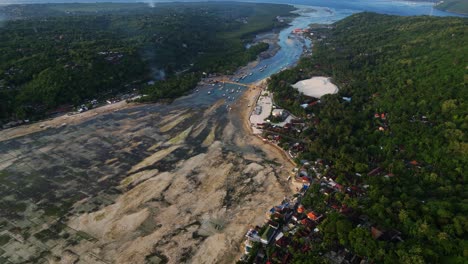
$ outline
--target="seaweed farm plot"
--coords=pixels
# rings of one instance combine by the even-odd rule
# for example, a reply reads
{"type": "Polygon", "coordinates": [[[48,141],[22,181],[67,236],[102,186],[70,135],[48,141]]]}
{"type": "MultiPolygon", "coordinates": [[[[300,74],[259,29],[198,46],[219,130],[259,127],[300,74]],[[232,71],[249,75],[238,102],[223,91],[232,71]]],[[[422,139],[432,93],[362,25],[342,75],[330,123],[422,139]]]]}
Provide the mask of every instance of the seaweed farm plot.
{"type": "Polygon", "coordinates": [[[208,259],[222,262],[236,259],[238,242],[243,239],[243,224],[255,222],[256,215],[261,215],[272,199],[284,197],[278,175],[284,173],[284,169],[263,160],[268,156],[252,145],[237,115],[228,111],[232,103],[204,92],[187,97],[168,105],[142,105],[96,116],[81,123],[53,128],[0,142],[0,263],[144,263],[150,260],[163,260],[173,264],[190,260],[202,262],[208,259]],[[264,196],[263,191],[272,191],[270,195],[264,196]]]}
{"type": "Polygon", "coordinates": [[[149,126],[142,127],[131,125],[126,128],[123,116],[118,114],[110,114],[79,125],[46,130],[42,132],[0,143],[0,217],[0,243],[2,262],[20,263],[27,260],[41,259],[44,253],[57,245],[76,244],[84,238],[90,240],[88,236],[67,227],[65,219],[76,214],[97,210],[112,203],[121,192],[113,187],[118,185],[132,164],[138,162],[145,153],[146,147],[155,144],[157,140],[164,140],[163,136],[159,135],[156,128],[149,126]],[[123,133],[121,128],[129,132],[123,133]],[[116,129],[121,133],[113,133],[116,129]]]}

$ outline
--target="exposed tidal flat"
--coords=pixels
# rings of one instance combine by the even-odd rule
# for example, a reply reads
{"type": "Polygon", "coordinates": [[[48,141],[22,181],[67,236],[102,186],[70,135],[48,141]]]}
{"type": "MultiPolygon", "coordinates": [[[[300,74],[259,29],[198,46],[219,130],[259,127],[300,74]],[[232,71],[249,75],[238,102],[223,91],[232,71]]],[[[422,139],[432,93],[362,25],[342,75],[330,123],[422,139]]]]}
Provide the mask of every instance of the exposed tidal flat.
{"type": "MultiPolygon", "coordinates": [[[[263,222],[263,212],[273,203],[281,199],[290,192],[286,179],[293,166],[282,153],[251,135],[245,122],[250,110],[246,106],[251,93],[244,93],[245,87],[227,84],[222,86],[200,85],[196,92],[167,104],[130,105],[122,102],[72,116],[64,116],[34,124],[2,131],[0,146],[2,196],[1,201],[3,210],[0,221],[5,240],[2,246],[2,260],[18,264],[28,260],[40,263],[143,263],[160,259],[173,263],[191,262],[198,263],[223,263],[236,261],[239,253],[239,245],[249,224],[263,222]],[[221,95],[235,89],[228,99],[221,95]]],[[[304,44],[296,39],[290,49],[279,49],[247,70],[256,71],[245,83],[261,79],[267,74],[256,69],[267,60],[274,61],[278,54],[301,53],[304,44]]],[[[282,64],[270,67],[269,71],[277,71],[282,64]]],[[[292,64],[299,56],[295,56],[285,62],[292,64]]]]}
{"type": "MultiPolygon", "coordinates": [[[[168,105],[153,104],[112,108],[102,112],[90,112],[84,118],[69,122],[62,121],[48,128],[21,132],[32,127],[18,128],[0,142],[0,155],[3,171],[0,175],[2,189],[0,225],[2,238],[0,242],[2,260],[20,264],[29,259],[36,263],[142,263],[149,261],[165,260],[171,263],[227,263],[236,259],[240,242],[248,225],[262,222],[265,210],[291,192],[284,181],[292,166],[277,150],[253,137],[244,125],[248,110],[246,106],[252,94],[247,93],[228,102],[232,109],[228,111],[221,90],[203,86],[199,92],[183,97],[168,105]],[[18,213],[22,218],[9,217],[18,213]],[[17,138],[14,133],[23,133],[17,138]]],[[[303,43],[287,40],[291,27],[280,32],[279,45],[283,48],[273,57],[259,62],[257,68],[269,62],[269,70],[252,76],[248,82],[263,78],[285,66],[293,65],[302,51],[303,43]]],[[[318,10],[297,18],[292,27],[298,27],[309,23],[330,22],[345,16],[350,11],[318,10]]]]}
{"type": "Polygon", "coordinates": [[[93,117],[81,123],[51,129],[2,142],[1,155],[2,163],[8,163],[2,174],[2,186],[9,184],[2,191],[2,205],[12,214],[18,209],[23,216],[22,220],[2,214],[2,223],[10,230],[15,227],[21,230],[17,240],[12,239],[2,246],[6,257],[14,263],[39,257],[45,249],[51,253],[41,256],[50,263],[61,263],[66,259],[80,263],[145,263],[147,256],[161,254],[172,264],[190,260],[197,263],[228,262],[235,259],[239,243],[248,224],[261,221],[263,213],[271,203],[282,198],[289,191],[282,181],[292,167],[284,162],[281,155],[274,149],[263,149],[262,143],[250,135],[242,126],[243,105],[237,104],[228,114],[221,99],[211,107],[145,105],[132,107],[93,117]],[[63,218],[57,219],[55,210],[69,210],[63,218]],[[21,209],[15,204],[8,205],[8,200],[19,201],[25,206],[21,209]]]}

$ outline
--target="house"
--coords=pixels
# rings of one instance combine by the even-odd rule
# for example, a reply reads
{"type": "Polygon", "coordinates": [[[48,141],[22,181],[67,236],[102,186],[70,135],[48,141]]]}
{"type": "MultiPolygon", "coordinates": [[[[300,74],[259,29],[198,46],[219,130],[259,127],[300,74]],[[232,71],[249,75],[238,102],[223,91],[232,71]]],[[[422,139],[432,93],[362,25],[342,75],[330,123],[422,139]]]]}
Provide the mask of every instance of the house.
{"type": "Polygon", "coordinates": [[[401,242],[403,241],[401,237],[400,238],[401,233],[399,231],[395,230],[385,231],[386,230],[381,230],[374,226],[372,226],[370,230],[371,232],[372,237],[376,240],[386,241],[393,242],[401,242]]]}
{"type": "Polygon", "coordinates": [[[385,231],[383,235],[380,238],[381,240],[393,242],[403,242],[403,240],[400,235],[402,233],[396,230],[388,230],[390,231],[385,231]]]}
{"type": "Polygon", "coordinates": [[[383,232],[375,227],[371,227],[371,234],[374,239],[377,239],[382,236],[383,232]]]}
{"type": "Polygon", "coordinates": [[[251,228],[253,229],[249,229],[249,230],[246,234],[247,239],[254,242],[260,242],[261,239],[258,233],[258,231],[259,230],[251,228]]]}
{"type": "Polygon", "coordinates": [[[272,112],[272,116],[279,119],[283,120],[289,116],[287,115],[289,115],[287,111],[283,109],[274,109],[272,112]]]}
{"type": "Polygon", "coordinates": [[[301,34],[305,31],[303,29],[297,28],[295,29],[294,29],[292,33],[297,34],[301,34]]]}
{"type": "Polygon", "coordinates": [[[274,236],[277,230],[278,229],[272,226],[273,225],[268,225],[264,232],[261,234],[260,238],[260,242],[266,245],[270,243],[274,236]]]}
{"type": "Polygon", "coordinates": [[[311,107],[318,104],[319,102],[320,104],[320,100],[316,101],[314,101],[308,104],[308,107],[311,107]]]}
{"type": "Polygon", "coordinates": [[[253,246],[252,242],[250,240],[246,240],[244,243],[245,247],[244,248],[244,252],[245,254],[249,254],[250,253],[253,246]]]}
{"type": "Polygon", "coordinates": [[[371,171],[366,175],[370,176],[374,176],[380,173],[382,169],[383,168],[377,167],[371,171]]]}
{"type": "Polygon", "coordinates": [[[299,178],[298,181],[304,184],[310,183],[311,180],[306,176],[303,176],[299,178]]]}
{"type": "MultiPolygon", "coordinates": [[[[305,218],[301,220],[300,223],[304,226],[309,229],[308,233],[309,232],[315,228],[316,227],[316,223],[315,223],[307,218],[305,218]]],[[[302,237],[304,237],[308,235],[307,231],[306,233],[302,234],[299,235],[302,237]]]]}
{"type": "Polygon", "coordinates": [[[303,205],[299,205],[297,209],[297,213],[301,214],[304,213],[304,206],[303,205]]]}
{"type": "MultiPolygon", "coordinates": [[[[276,240],[275,245],[281,248],[287,247],[288,246],[290,241],[289,240],[287,237],[282,236],[279,238],[278,239],[278,235],[275,239],[276,240]]],[[[284,233],[279,233],[282,234],[284,233]]]]}
{"type": "Polygon", "coordinates": [[[307,218],[314,221],[317,221],[321,219],[323,215],[319,215],[316,213],[312,211],[308,213],[307,214],[307,218]]]}
{"type": "Polygon", "coordinates": [[[300,222],[301,220],[305,218],[305,215],[302,213],[295,213],[293,214],[291,219],[296,222],[300,222]]]}

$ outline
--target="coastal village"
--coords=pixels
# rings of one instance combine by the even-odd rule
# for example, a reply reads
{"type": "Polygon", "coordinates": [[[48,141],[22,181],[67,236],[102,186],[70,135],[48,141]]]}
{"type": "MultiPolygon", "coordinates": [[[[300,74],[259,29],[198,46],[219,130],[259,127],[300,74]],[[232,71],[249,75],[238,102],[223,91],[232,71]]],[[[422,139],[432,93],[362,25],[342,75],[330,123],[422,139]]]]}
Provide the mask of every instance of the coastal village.
{"type": "MultiPolygon", "coordinates": [[[[344,185],[337,182],[338,175],[334,174],[331,162],[322,159],[312,160],[301,160],[297,163],[299,154],[304,151],[307,143],[300,139],[301,132],[316,124],[319,120],[314,120],[313,114],[308,114],[306,119],[299,118],[275,105],[272,93],[265,89],[260,91],[255,99],[256,104],[252,106],[249,119],[253,134],[261,138],[265,143],[274,145],[286,153],[287,157],[297,166],[286,179],[297,192],[292,195],[284,198],[281,202],[265,212],[264,224],[248,226],[242,248],[243,254],[238,263],[291,263],[295,253],[299,252],[304,254],[308,252],[331,263],[340,264],[373,263],[367,259],[354,253],[349,249],[337,244],[329,251],[321,251],[321,244],[325,239],[321,231],[323,227],[328,228],[322,223],[329,217],[342,217],[371,235],[374,240],[396,243],[403,241],[398,230],[386,230],[380,227],[378,223],[373,222],[365,215],[360,215],[353,205],[337,202],[336,195],[355,198],[364,197],[370,185],[365,185],[361,179],[366,176],[373,177],[393,177],[392,173],[386,173],[379,167],[373,169],[365,175],[357,173],[353,185],[344,185]]],[[[314,77],[308,80],[301,81],[292,86],[311,99],[301,104],[302,108],[311,108],[320,103],[320,97],[326,94],[333,94],[338,92],[338,88],[327,77],[314,77]]],[[[386,113],[376,113],[374,117],[377,131],[384,131],[388,129],[388,124],[386,120],[386,113]]],[[[342,97],[343,101],[350,102],[352,98],[342,97]]],[[[409,164],[415,166],[416,162],[409,164]]]]}

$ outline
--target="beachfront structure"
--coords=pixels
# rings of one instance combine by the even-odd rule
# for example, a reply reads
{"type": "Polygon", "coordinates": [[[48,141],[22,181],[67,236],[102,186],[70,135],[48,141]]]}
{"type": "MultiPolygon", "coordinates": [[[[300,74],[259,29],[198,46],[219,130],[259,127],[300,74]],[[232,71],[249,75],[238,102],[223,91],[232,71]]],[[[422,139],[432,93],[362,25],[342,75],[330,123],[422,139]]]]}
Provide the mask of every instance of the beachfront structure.
{"type": "Polygon", "coordinates": [[[271,114],[273,117],[282,121],[285,119],[289,116],[289,114],[286,110],[282,109],[273,109],[271,114]]]}
{"type": "Polygon", "coordinates": [[[275,117],[280,117],[284,116],[286,111],[283,109],[275,109],[272,111],[272,115],[275,117]]]}
{"type": "Polygon", "coordinates": [[[260,115],[262,112],[262,106],[258,105],[257,105],[254,110],[254,111],[256,115],[260,115]]]}
{"type": "Polygon", "coordinates": [[[264,232],[262,233],[261,237],[260,242],[266,245],[270,243],[272,239],[275,235],[277,230],[277,228],[272,226],[273,225],[268,225],[264,232]]]}
{"type": "Polygon", "coordinates": [[[251,229],[247,232],[246,236],[248,240],[255,242],[260,242],[260,239],[261,241],[259,234],[258,236],[258,231],[255,229],[251,229]]]}

